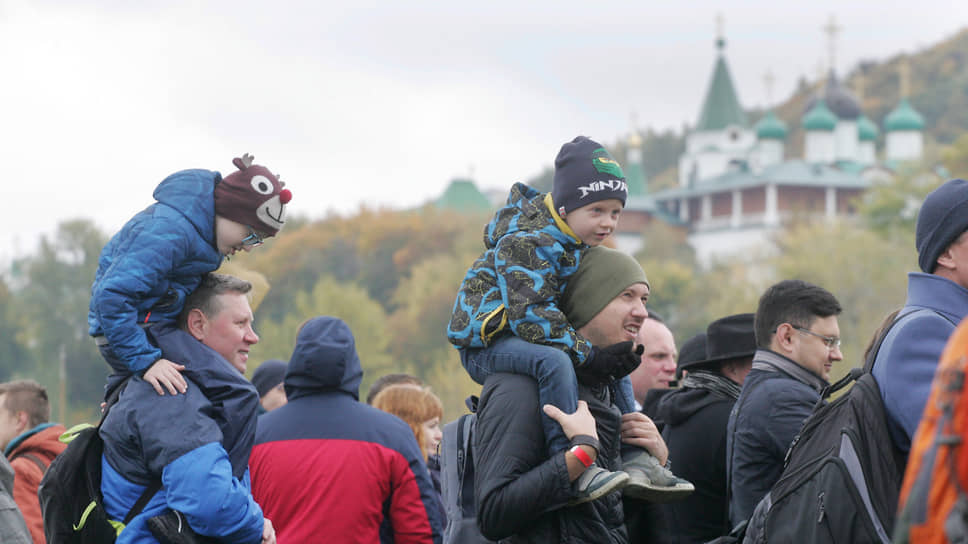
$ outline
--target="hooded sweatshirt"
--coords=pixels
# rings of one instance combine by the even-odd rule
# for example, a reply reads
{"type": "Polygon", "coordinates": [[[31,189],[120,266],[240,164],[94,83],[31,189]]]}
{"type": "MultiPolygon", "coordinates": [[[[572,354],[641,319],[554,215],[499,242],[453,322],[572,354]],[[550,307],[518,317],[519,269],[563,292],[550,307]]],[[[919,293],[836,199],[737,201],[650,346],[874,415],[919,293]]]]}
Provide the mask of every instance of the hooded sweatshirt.
{"type": "Polygon", "coordinates": [[[254,496],[275,528],[279,542],[312,542],[324,540],[351,542],[435,543],[441,540],[443,521],[434,503],[433,486],[422,454],[410,427],[399,418],[359,402],[358,392],[363,373],[351,331],[343,321],[332,317],[317,317],[305,323],[299,332],[284,383],[289,403],[259,417],[250,466],[254,496]]]}

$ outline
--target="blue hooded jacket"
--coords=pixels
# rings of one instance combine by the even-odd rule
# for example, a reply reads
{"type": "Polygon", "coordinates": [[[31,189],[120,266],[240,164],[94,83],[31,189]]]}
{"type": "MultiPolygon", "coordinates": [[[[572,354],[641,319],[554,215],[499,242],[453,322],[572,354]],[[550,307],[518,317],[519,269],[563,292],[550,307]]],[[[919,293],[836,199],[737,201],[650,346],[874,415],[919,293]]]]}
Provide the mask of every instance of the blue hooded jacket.
{"type": "Polygon", "coordinates": [[[171,175],[159,184],[153,195],[157,202],[136,215],[111,239],[102,251],[93,285],[88,317],[89,333],[93,336],[104,335],[113,352],[127,367],[113,369],[123,374],[144,370],[163,356],[161,350],[150,344],[139,323],[173,321],[183,308],[185,299],[199,284],[203,274],[214,271],[221,263],[222,257],[217,248],[214,227],[214,186],[222,179],[218,172],[196,169],[181,171],[171,175]]]}

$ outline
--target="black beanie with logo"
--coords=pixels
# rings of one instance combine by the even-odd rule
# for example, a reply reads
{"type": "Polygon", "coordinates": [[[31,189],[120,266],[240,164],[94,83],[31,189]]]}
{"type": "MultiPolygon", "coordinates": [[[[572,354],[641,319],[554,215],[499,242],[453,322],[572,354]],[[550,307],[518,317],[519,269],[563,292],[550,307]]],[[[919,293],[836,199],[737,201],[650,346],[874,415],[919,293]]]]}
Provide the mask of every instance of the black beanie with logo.
{"type": "Polygon", "coordinates": [[[552,197],[556,210],[566,213],[594,202],[609,199],[618,199],[625,206],[627,195],[627,187],[624,174],[621,167],[603,146],[585,136],[579,136],[570,142],[564,144],[556,157],[552,193],[552,197]]]}

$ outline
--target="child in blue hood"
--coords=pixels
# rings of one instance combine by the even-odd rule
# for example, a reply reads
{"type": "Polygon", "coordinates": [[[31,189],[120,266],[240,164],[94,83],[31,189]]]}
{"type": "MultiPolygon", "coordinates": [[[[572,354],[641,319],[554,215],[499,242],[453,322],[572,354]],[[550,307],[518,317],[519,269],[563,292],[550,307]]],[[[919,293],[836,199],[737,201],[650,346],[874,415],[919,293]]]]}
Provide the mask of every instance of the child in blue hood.
{"type": "Polygon", "coordinates": [[[264,238],[276,235],[284,223],[285,205],[291,200],[291,193],[266,167],[252,164],[253,157],[247,154],[232,161],[239,170],[223,178],[218,172],[198,169],[178,171],[163,180],[154,191],[156,202],[134,216],[108,243],[102,251],[92,290],[88,316],[89,332],[114,372],[109,385],[132,373],[141,373],[159,394],[184,392],[187,384],[181,373],[187,361],[169,361],[151,336],[150,327],[173,324],[183,307],[185,299],[200,283],[203,275],[217,269],[224,258],[260,245],[264,238]]]}

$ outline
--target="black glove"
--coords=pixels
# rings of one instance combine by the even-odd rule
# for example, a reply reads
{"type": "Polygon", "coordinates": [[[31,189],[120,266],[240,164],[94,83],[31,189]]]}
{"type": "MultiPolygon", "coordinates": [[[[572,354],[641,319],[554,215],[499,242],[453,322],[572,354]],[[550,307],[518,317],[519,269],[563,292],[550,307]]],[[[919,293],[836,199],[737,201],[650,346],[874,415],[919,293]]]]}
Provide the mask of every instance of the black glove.
{"type": "Polygon", "coordinates": [[[593,347],[584,364],[576,367],[575,371],[579,381],[588,385],[597,385],[610,383],[629,374],[637,368],[641,361],[641,356],[644,351],[644,346],[640,344],[633,349],[634,341],[625,341],[601,348],[593,347]]]}

